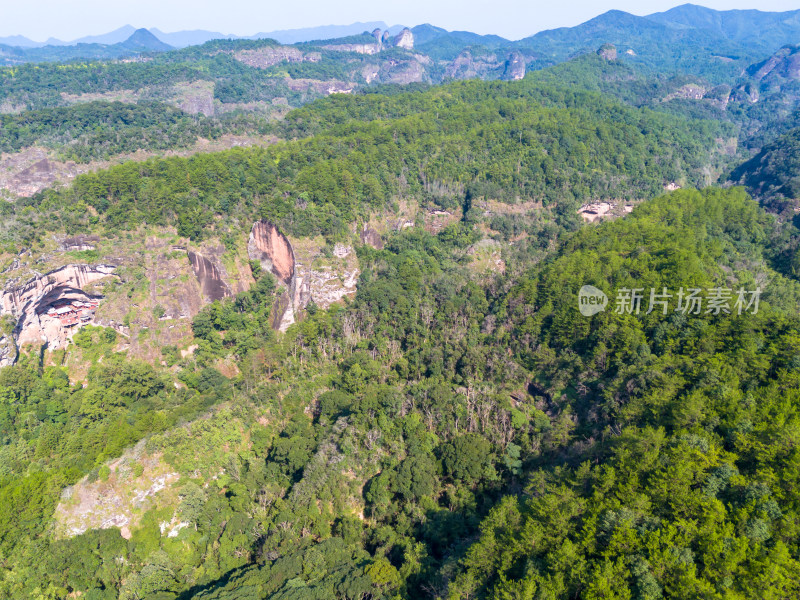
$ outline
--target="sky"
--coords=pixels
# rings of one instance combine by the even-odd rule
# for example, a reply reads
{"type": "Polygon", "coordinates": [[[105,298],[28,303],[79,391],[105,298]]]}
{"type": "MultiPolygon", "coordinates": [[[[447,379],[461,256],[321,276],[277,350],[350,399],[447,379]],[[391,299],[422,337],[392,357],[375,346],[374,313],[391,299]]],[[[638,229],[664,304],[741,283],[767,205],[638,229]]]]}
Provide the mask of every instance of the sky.
{"type": "MultiPolygon", "coordinates": [[[[660,0],[491,0],[396,0],[389,2],[378,0],[306,0],[291,2],[283,0],[120,0],[0,0],[0,37],[19,34],[41,42],[50,36],[67,41],[83,36],[105,33],[127,24],[137,27],[156,27],[166,32],[193,29],[204,29],[239,35],[251,35],[257,32],[335,24],[342,25],[356,22],[383,21],[390,25],[400,24],[410,26],[429,23],[451,30],[466,30],[484,34],[497,34],[510,39],[519,39],[545,29],[576,25],[610,9],[618,9],[640,15],[666,10],[683,2],[660,0]]],[[[721,10],[755,8],[765,11],[782,11],[800,8],[798,0],[721,1],[705,0],[702,5],[721,10]]]]}

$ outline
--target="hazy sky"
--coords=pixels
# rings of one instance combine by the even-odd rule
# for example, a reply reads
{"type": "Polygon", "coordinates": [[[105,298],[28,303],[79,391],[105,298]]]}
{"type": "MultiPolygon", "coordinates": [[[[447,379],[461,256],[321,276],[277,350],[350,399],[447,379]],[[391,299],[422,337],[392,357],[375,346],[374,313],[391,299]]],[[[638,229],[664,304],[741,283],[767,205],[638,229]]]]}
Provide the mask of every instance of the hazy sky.
{"type": "MultiPolygon", "coordinates": [[[[639,1],[631,0],[494,0],[490,2],[475,0],[397,0],[390,2],[375,0],[304,0],[291,2],[268,0],[0,0],[0,36],[21,34],[41,42],[50,36],[67,40],[91,34],[104,33],[126,24],[138,27],[155,27],[168,32],[186,29],[205,29],[247,36],[263,31],[333,24],[347,24],[359,21],[383,21],[389,24],[415,25],[428,22],[451,30],[458,29],[497,34],[513,39],[518,39],[544,29],[575,25],[610,9],[614,8],[641,15],[666,10],[683,2],[662,0],[639,1]]],[[[754,8],[767,11],[800,9],[800,0],[719,1],[707,0],[702,4],[715,9],[754,8]]]]}

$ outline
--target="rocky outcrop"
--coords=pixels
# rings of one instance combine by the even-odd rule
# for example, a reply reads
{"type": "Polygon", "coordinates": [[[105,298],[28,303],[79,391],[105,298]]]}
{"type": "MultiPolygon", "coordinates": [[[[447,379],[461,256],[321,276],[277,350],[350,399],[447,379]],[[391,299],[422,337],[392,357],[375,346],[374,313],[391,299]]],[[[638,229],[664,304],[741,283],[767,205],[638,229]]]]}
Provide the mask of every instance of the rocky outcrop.
{"type": "Polygon", "coordinates": [[[394,37],[393,44],[394,46],[408,50],[412,50],[414,46],[414,39],[413,34],[410,29],[405,28],[394,37]]]}
{"type": "Polygon", "coordinates": [[[12,194],[16,196],[30,196],[52,185],[57,181],[67,181],[79,174],[89,170],[88,165],[78,165],[72,161],[64,162],[55,161],[51,159],[51,153],[42,148],[31,147],[17,153],[0,155],[0,188],[5,188],[12,194]]]}
{"type": "Polygon", "coordinates": [[[379,233],[375,230],[365,225],[360,234],[360,240],[362,244],[368,245],[376,249],[383,249],[383,241],[379,233]]]}
{"type": "Polygon", "coordinates": [[[796,80],[800,79],[800,46],[785,46],[766,60],[751,66],[747,70],[747,74],[753,79],[759,82],[766,80],[796,80]]]}
{"type": "Polygon", "coordinates": [[[335,244],[332,254],[334,256],[323,264],[312,266],[315,261],[309,256],[308,266],[300,262],[297,263],[297,272],[295,285],[294,304],[297,309],[303,308],[312,302],[320,308],[326,309],[346,296],[354,294],[360,273],[353,248],[343,244],[335,244]]]}
{"type": "Polygon", "coordinates": [[[76,235],[78,236],[66,237],[59,242],[59,248],[63,251],[86,251],[95,250],[97,244],[101,239],[95,235],[76,235]]]}
{"type": "Polygon", "coordinates": [[[197,252],[189,251],[188,256],[193,271],[199,283],[202,295],[207,302],[212,302],[220,300],[231,295],[230,289],[223,279],[220,269],[207,257],[197,252]]]}
{"type": "Polygon", "coordinates": [[[421,82],[425,79],[425,68],[418,60],[413,60],[398,61],[392,60],[387,62],[381,69],[380,80],[385,83],[405,84],[421,82]]]}
{"type": "Polygon", "coordinates": [[[493,54],[477,54],[470,49],[464,49],[445,69],[445,77],[452,79],[469,79],[483,77],[488,73],[498,68],[498,62],[497,57],[493,54]]]}
{"type": "Polygon", "coordinates": [[[290,46],[269,46],[256,49],[239,51],[234,54],[235,59],[249,66],[264,69],[285,62],[295,63],[300,62],[317,62],[322,59],[320,52],[312,52],[304,53],[298,49],[290,46]]]}
{"type": "Polygon", "coordinates": [[[295,260],[292,247],[287,237],[279,231],[275,225],[267,221],[261,220],[253,225],[248,243],[248,253],[250,260],[258,261],[261,265],[262,270],[273,273],[284,285],[291,286],[294,279],[295,269],[295,260]]]}
{"type": "Polygon", "coordinates": [[[263,271],[272,273],[284,289],[277,297],[272,310],[272,325],[275,330],[284,331],[295,322],[295,308],[302,308],[296,305],[295,300],[296,283],[295,270],[295,259],[293,249],[287,237],[273,224],[264,220],[253,223],[248,243],[248,255],[251,261],[255,261],[259,263],[263,271]]]}
{"type": "MultiPolygon", "coordinates": [[[[323,257],[319,249],[305,244],[299,258],[290,241],[274,224],[263,220],[255,223],[252,228],[248,245],[249,260],[258,262],[263,270],[274,274],[283,290],[277,297],[272,310],[272,327],[283,332],[296,321],[298,313],[312,302],[321,308],[325,308],[347,296],[355,293],[359,274],[358,262],[352,247],[337,243],[328,257],[323,257]]],[[[368,236],[380,245],[380,236],[374,231],[368,236]]]]}
{"type": "Polygon", "coordinates": [[[57,288],[61,287],[82,288],[91,283],[112,275],[116,267],[112,265],[100,265],[70,264],[43,275],[37,276],[17,287],[7,287],[3,292],[1,301],[3,313],[12,314],[18,317],[33,304],[37,302],[45,295],[57,288]]]}
{"type": "MultiPolygon", "coordinates": [[[[19,286],[10,285],[3,291],[0,300],[2,312],[16,320],[12,335],[16,346],[32,343],[44,343],[50,349],[57,349],[65,346],[76,330],[82,326],[92,322],[97,308],[103,297],[83,290],[88,285],[113,275],[115,267],[111,265],[91,265],[80,264],[65,266],[43,275],[38,275],[19,286]]],[[[11,350],[11,341],[6,338],[5,342],[0,341],[0,365],[12,364],[16,357],[16,352],[11,350]]]]}
{"type": "Polygon", "coordinates": [[[699,84],[686,84],[666,95],[661,101],[666,102],[675,99],[681,99],[700,100],[704,98],[707,92],[707,88],[699,84]]]}
{"type": "Polygon", "coordinates": [[[597,51],[598,55],[605,60],[611,61],[616,60],[618,56],[616,47],[612,44],[603,44],[597,51]]]}
{"type": "Polygon", "coordinates": [[[283,80],[290,90],[322,95],[328,95],[336,93],[351,93],[355,85],[337,80],[322,81],[311,79],[294,79],[288,78],[283,80]]]}
{"type": "Polygon", "coordinates": [[[514,81],[523,79],[526,73],[526,64],[524,58],[521,53],[515,51],[509,55],[505,63],[504,68],[503,79],[511,81],[514,81]]]}
{"type": "Polygon", "coordinates": [[[345,52],[352,52],[367,55],[373,55],[379,53],[382,49],[382,43],[368,44],[361,44],[335,44],[322,46],[324,49],[332,51],[345,52]]]}
{"type": "Polygon", "coordinates": [[[375,38],[377,44],[382,48],[383,46],[383,32],[378,28],[377,28],[372,31],[371,35],[375,38]]]}
{"type": "MultiPolygon", "coordinates": [[[[166,505],[170,502],[172,489],[181,477],[158,455],[147,455],[144,450],[145,444],[141,442],[131,450],[127,450],[123,456],[107,464],[109,471],[107,478],[84,478],[74,485],[63,489],[60,500],[53,514],[55,534],[57,538],[67,538],[79,535],[90,529],[100,529],[119,528],[123,538],[130,539],[132,529],[139,525],[142,517],[150,508],[166,505]]],[[[161,522],[162,535],[173,537],[172,533],[181,525],[161,522]]]]}

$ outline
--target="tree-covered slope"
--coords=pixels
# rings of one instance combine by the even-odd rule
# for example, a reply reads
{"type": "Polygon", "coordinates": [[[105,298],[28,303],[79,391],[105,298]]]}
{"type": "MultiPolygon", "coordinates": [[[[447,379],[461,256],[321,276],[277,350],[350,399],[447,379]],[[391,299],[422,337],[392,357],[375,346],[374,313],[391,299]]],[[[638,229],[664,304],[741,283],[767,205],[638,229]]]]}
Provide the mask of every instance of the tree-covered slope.
{"type": "Polygon", "coordinates": [[[449,598],[488,597],[622,598],[787,597],[797,594],[796,478],[799,458],[794,448],[797,413],[798,286],[762,266],[771,251],[771,223],[741,191],[679,192],[640,207],[628,219],[579,233],[561,249],[559,257],[514,288],[502,305],[512,324],[501,336],[535,375],[540,395],[536,405],[549,413],[558,442],[541,445],[522,494],[504,498],[481,524],[481,536],[460,564],[463,570],[449,587],[449,598]],[[614,314],[614,290],[634,287],[672,290],[718,286],[749,289],[762,286],[767,294],[757,314],[682,314],[657,310],[640,316],[614,314]],[[607,291],[612,298],[608,310],[588,319],[577,311],[577,289],[587,282],[607,291]]]}
{"type": "MultiPolygon", "coordinates": [[[[741,189],[676,192],[642,205],[627,218],[569,235],[553,257],[510,287],[475,285],[462,264],[469,233],[401,231],[380,251],[364,249],[365,274],[352,306],[313,314],[281,340],[266,338],[260,346],[235,346],[256,307],[237,300],[212,306],[194,325],[206,362],[235,348],[247,370],[235,401],[200,421],[153,438],[150,444],[182,478],[177,485],[181,505],[155,508],[126,542],[112,532],[93,531],[55,543],[43,539],[14,553],[4,585],[12,596],[38,586],[55,597],[77,590],[96,596],[256,600],[262,598],[385,598],[608,597],[789,597],[797,594],[796,451],[798,285],[769,268],[775,248],[784,243],[774,223],[741,189]],[[588,282],[611,293],[621,287],[764,287],[758,312],[615,314],[611,308],[588,319],[577,312],[577,289],[588,282]],[[174,511],[187,526],[174,538],[159,534],[156,522],[168,522],[174,511]]],[[[213,389],[213,370],[190,376],[192,364],[181,364],[189,389],[213,389]]],[[[32,440],[42,430],[27,418],[32,440]]]]}
{"type": "MultiPolygon", "coordinates": [[[[662,94],[672,84],[593,55],[516,82],[462,82],[333,96],[293,111],[271,130],[284,138],[279,144],[192,156],[131,162],[79,177],[70,185],[2,205],[2,250],[9,283],[21,261],[34,270],[54,260],[120,261],[119,276],[98,290],[154,317],[137,330],[109,321],[116,328],[86,326],[57,352],[34,343],[14,365],[0,369],[0,598],[183,600],[311,599],[311,598],[786,598],[798,595],[798,230],[770,216],[740,188],[699,190],[731,160],[722,150],[737,131],[732,125],[660,107],[662,94]],[[323,249],[306,266],[346,252],[357,263],[357,292],[324,310],[311,301],[284,334],[272,330],[287,281],[277,281],[246,246],[254,220],[266,218],[292,239],[292,269],[305,259],[303,244],[323,249]],[[160,282],[191,277],[189,251],[205,252],[247,283],[175,320],[159,304],[160,282]],[[643,201],[625,218],[584,226],[576,210],[586,201],[643,201]],[[679,289],[730,294],[726,310],[676,311],[679,289]],[[135,358],[137,341],[159,337],[185,318],[186,341],[162,345],[149,364],[135,358]],[[587,283],[607,292],[609,307],[590,318],[578,312],[578,290],[587,283]],[[643,309],[638,314],[615,313],[617,290],[642,289],[643,309]],[[671,293],[669,309],[647,312],[650,288],[671,293]],[[760,290],[758,309],[733,304],[739,292],[760,290]],[[498,260],[481,269],[481,252],[491,249],[498,260]],[[447,216],[442,227],[426,223],[434,212],[447,216]],[[62,249],[98,240],[94,250],[62,249]],[[689,188],[662,196],[671,182],[689,188]]],[[[8,148],[57,142],[87,156],[147,139],[166,128],[180,135],[215,135],[222,125],[159,105],[97,103],[1,117],[0,142],[8,148]]],[[[126,76],[146,83],[150,71],[137,65],[70,65],[4,71],[8,98],[37,95],[54,81],[101,93],[125,85],[126,76]]],[[[276,79],[274,71],[245,69],[213,41],[190,63],[198,49],[152,62],[164,85],[177,75],[194,81],[216,67],[230,85],[222,91],[242,101],[276,79]]],[[[247,49],[272,51],[275,45],[252,41],[247,49]]],[[[0,332],[10,337],[16,323],[3,319],[0,332]]]]}
{"type": "MultiPolygon", "coordinates": [[[[48,190],[31,202],[45,209],[42,218],[74,232],[86,227],[86,204],[97,210],[99,222],[111,229],[130,228],[139,223],[177,224],[179,233],[197,239],[219,214],[268,218],[295,235],[321,233],[333,239],[347,230],[347,223],[388,206],[393,199],[408,197],[445,207],[461,206],[467,197],[488,197],[512,204],[522,198],[559,206],[563,212],[575,212],[579,203],[598,198],[644,198],[656,196],[667,183],[675,181],[699,185],[707,182],[707,170],[720,168],[719,137],[729,134],[725,126],[709,121],[692,121],[625,106],[582,89],[543,87],[534,83],[464,82],[419,92],[394,95],[337,96],[293,113],[283,127],[284,136],[306,138],[269,147],[130,164],[79,177],[68,190],[48,190]]],[[[13,231],[17,239],[26,235],[24,228],[13,231]]]]}
{"type": "Polygon", "coordinates": [[[738,184],[747,186],[751,193],[777,212],[786,213],[791,219],[797,206],[796,200],[800,195],[800,129],[793,129],[767,145],[757,154],[747,161],[735,168],[728,178],[738,184]]]}
{"type": "Polygon", "coordinates": [[[108,158],[117,154],[134,152],[141,149],[154,151],[191,146],[198,137],[213,139],[229,131],[244,131],[244,123],[238,127],[230,118],[223,123],[200,115],[190,115],[176,108],[158,102],[144,102],[137,104],[124,104],[120,102],[91,102],[72,106],[28,111],[18,115],[0,115],[0,151],[13,152],[35,145],[54,148],[60,158],[85,162],[92,159],[108,158]]]}

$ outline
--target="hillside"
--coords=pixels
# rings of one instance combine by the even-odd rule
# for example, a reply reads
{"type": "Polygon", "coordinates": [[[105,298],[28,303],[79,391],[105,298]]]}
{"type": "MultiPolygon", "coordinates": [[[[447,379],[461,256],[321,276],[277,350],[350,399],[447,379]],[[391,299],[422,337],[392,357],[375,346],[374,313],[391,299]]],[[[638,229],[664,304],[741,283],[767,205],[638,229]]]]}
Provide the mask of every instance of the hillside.
{"type": "Polygon", "coordinates": [[[520,41],[436,27],[317,28],[285,32],[285,39],[208,39],[205,30],[181,33],[203,44],[170,49],[152,30],[124,28],[86,44],[2,50],[11,66],[0,68],[0,598],[42,600],[436,600],[563,599],[674,600],[800,597],[798,414],[800,410],[800,121],[797,109],[796,13],[718,11],[688,5],[644,17],[613,10],[574,28],[546,31],[520,41]]]}
{"type": "Polygon", "coordinates": [[[794,129],[762,148],[760,152],[733,170],[729,177],[730,181],[747,187],[750,192],[774,210],[791,218],[796,214],[800,195],[800,181],[797,176],[800,172],[800,129],[794,129]]]}

